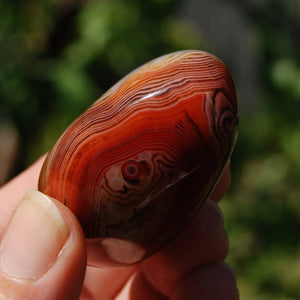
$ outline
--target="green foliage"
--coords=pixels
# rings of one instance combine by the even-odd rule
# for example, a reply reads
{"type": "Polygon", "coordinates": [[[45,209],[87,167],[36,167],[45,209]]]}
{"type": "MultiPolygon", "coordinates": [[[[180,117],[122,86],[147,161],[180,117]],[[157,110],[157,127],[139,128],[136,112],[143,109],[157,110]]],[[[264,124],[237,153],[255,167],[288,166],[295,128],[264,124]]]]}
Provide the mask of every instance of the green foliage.
{"type": "MultiPolygon", "coordinates": [[[[294,33],[299,31],[300,27],[284,24],[270,23],[270,19],[275,21],[278,15],[282,15],[284,20],[283,6],[289,6],[288,2],[277,1],[277,6],[269,7],[269,19],[264,15],[252,15],[252,20],[257,26],[257,31],[261,39],[260,51],[264,54],[265,62],[265,68],[261,70],[264,90],[262,99],[256,113],[248,119],[242,117],[238,144],[232,160],[233,170],[233,182],[231,190],[222,204],[227,219],[226,224],[231,242],[229,261],[236,269],[242,299],[259,299],[263,300],[280,299],[300,299],[299,277],[300,263],[300,242],[299,238],[300,218],[300,150],[300,121],[299,117],[300,107],[300,91],[299,39],[296,39],[294,33]]],[[[290,24],[297,24],[297,20],[291,13],[285,17],[289,20],[290,24]]]]}

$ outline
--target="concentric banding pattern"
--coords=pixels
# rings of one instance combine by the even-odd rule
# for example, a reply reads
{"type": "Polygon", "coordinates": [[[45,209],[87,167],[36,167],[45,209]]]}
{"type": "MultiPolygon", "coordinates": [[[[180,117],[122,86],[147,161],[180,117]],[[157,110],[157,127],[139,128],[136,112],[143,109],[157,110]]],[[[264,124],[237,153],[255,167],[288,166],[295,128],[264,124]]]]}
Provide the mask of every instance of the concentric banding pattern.
{"type": "MultiPolygon", "coordinates": [[[[50,152],[41,172],[39,183],[40,190],[62,201],[73,210],[78,217],[88,237],[107,237],[128,238],[137,242],[144,236],[144,243],[148,243],[156,233],[146,221],[140,221],[140,233],[135,228],[140,215],[145,219],[151,214],[159,209],[166,210],[175,205],[179,208],[185,203],[173,203],[168,189],[176,184],[181,185],[182,179],[199,169],[203,170],[203,182],[199,185],[201,197],[200,202],[206,197],[222,171],[231,153],[235,141],[238,119],[238,113],[234,85],[230,75],[223,63],[215,57],[205,52],[189,50],[166,55],[148,63],[126,76],[109,90],[67,129],[50,152]],[[156,199],[162,199],[166,202],[165,207],[156,199]]],[[[184,222],[192,212],[181,217],[184,222]]],[[[193,204],[196,208],[200,205],[193,204]]]]}

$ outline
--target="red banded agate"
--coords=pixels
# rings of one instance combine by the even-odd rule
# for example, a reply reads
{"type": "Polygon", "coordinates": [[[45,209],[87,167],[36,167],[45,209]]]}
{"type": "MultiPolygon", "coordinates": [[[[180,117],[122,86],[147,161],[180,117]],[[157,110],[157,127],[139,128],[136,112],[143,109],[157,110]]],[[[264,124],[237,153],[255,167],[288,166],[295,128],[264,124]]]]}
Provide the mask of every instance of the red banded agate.
{"type": "Polygon", "coordinates": [[[219,59],[205,52],[188,50],[177,52],[155,59],[132,72],[112,87],[66,130],[49,153],[42,168],[39,180],[39,190],[61,201],[75,213],[83,227],[92,254],[91,263],[97,265],[123,265],[135,263],[147,257],[159,249],[179,232],[199,208],[202,202],[207,198],[227,163],[235,143],[237,133],[238,113],[234,84],[226,67],[219,59]]]}

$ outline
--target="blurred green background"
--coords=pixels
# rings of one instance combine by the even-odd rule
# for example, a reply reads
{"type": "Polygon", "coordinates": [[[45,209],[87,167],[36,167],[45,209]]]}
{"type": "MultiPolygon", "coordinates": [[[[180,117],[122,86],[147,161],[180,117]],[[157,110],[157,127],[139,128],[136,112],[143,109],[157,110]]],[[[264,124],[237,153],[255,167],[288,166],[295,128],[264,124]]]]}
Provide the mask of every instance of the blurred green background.
{"type": "Polygon", "coordinates": [[[98,1],[78,0],[0,1],[0,139],[2,183],[29,165],[50,148],[65,128],[107,89],[128,72],[150,59],[172,51],[191,48],[207,50],[219,56],[231,70],[236,83],[240,106],[240,129],[239,138],[232,159],[232,187],[221,205],[225,215],[225,225],[229,234],[231,246],[228,261],[236,270],[241,299],[274,300],[300,299],[300,81],[300,0],[245,0],[241,1],[227,0],[150,0],[104,0],[98,1]]]}

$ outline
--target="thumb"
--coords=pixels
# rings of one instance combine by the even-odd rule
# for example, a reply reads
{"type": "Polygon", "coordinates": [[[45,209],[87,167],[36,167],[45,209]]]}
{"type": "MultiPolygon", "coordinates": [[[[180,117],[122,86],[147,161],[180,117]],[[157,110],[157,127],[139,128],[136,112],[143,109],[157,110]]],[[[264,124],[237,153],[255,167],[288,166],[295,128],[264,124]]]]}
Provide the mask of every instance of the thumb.
{"type": "Polygon", "coordinates": [[[72,299],[79,299],[80,293],[84,278],[86,263],[86,257],[84,237],[80,226],[75,216],[61,203],[39,192],[31,190],[25,196],[16,209],[8,225],[0,243],[0,299],[39,299],[43,300],[72,299]]]}

